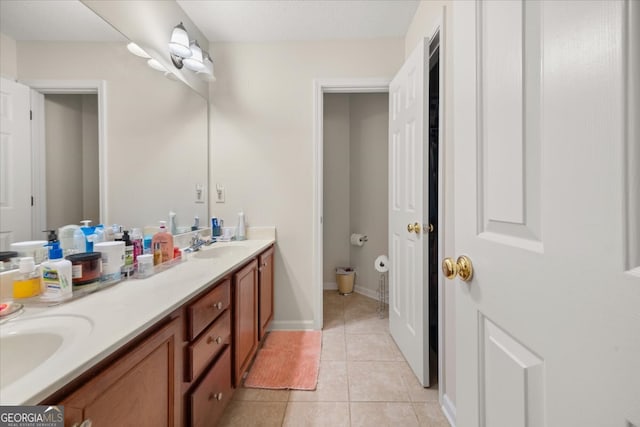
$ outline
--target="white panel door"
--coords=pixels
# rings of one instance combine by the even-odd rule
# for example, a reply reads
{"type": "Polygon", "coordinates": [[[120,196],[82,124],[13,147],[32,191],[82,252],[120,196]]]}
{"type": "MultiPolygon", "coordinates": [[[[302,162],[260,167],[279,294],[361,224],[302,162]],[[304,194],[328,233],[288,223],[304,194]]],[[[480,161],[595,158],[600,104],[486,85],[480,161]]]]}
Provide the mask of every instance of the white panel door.
{"type": "Polygon", "coordinates": [[[428,57],[425,52],[429,42],[423,40],[408,58],[390,84],[389,99],[389,243],[390,270],[389,281],[389,310],[390,332],[411,368],[424,386],[429,386],[428,317],[428,302],[427,239],[423,232],[423,225],[426,221],[428,199],[425,193],[428,188],[427,134],[424,130],[424,123],[428,115],[426,91],[428,87],[428,76],[426,64],[428,57]]]}
{"type": "Polygon", "coordinates": [[[0,250],[8,250],[11,242],[31,240],[31,152],[29,87],[4,78],[0,78],[0,250]]]}
{"type": "Polygon", "coordinates": [[[640,213],[640,154],[638,135],[639,30],[638,2],[611,1],[549,2],[517,1],[453,2],[454,51],[455,243],[457,254],[470,257],[475,275],[466,283],[458,277],[446,285],[456,287],[456,426],[461,427],[616,426],[623,427],[640,426],[640,213]]]}

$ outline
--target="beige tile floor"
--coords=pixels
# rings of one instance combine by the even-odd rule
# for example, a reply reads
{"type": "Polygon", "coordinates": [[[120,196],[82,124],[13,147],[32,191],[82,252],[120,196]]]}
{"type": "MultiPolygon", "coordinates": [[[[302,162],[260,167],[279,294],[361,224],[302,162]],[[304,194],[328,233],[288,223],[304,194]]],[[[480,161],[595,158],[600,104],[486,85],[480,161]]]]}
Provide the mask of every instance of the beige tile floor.
{"type": "Polygon", "coordinates": [[[380,319],[377,314],[377,301],[358,294],[342,296],[335,291],[324,291],[324,320],[323,341],[318,384],[316,391],[289,391],[240,388],[236,391],[220,422],[220,426],[283,426],[374,427],[383,426],[406,427],[412,426],[445,427],[449,426],[439,406],[437,387],[426,389],[421,387],[390,335],[387,317],[380,319]]]}

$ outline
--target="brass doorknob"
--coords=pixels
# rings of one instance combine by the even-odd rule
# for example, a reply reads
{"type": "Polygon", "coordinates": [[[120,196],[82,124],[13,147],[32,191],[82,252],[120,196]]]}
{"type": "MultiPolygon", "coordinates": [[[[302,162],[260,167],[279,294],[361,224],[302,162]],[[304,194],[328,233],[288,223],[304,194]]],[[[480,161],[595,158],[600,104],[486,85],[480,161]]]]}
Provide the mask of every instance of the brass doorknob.
{"type": "Polygon", "coordinates": [[[434,227],[433,224],[430,223],[428,226],[428,232],[430,232],[430,233],[434,231],[434,227]]]}
{"type": "Polygon", "coordinates": [[[416,222],[415,222],[413,226],[414,231],[416,234],[420,234],[421,230],[422,230],[421,225],[420,223],[416,222]]]}
{"type": "Polygon", "coordinates": [[[466,282],[470,281],[473,275],[473,268],[471,260],[465,255],[460,255],[456,261],[449,257],[445,258],[442,262],[442,269],[443,273],[446,278],[451,280],[458,276],[462,280],[466,282]]]}
{"type": "Polygon", "coordinates": [[[410,233],[414,232],[414,224],[408,224],[407,227],[407,231],[410,233]]]}

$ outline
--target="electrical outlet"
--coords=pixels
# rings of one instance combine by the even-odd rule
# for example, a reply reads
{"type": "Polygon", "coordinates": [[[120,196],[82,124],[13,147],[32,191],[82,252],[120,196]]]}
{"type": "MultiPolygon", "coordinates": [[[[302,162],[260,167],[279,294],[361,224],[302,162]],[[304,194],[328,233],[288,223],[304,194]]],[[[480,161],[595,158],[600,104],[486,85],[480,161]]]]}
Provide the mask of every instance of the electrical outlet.
{"type": "Polygon", "coordinates": [[[216,199],[216,203],[224,203],[225,201],[225,190],[224,186],[220,184],[216,184],[216,196],[215,194],[216,199]]]}
{"type": "Polygon", "coordinates": [[[199,204],[203,204],[204,202],[204,186],[201,184],[196,184],[195,187],[195,203],[199,204]]]}

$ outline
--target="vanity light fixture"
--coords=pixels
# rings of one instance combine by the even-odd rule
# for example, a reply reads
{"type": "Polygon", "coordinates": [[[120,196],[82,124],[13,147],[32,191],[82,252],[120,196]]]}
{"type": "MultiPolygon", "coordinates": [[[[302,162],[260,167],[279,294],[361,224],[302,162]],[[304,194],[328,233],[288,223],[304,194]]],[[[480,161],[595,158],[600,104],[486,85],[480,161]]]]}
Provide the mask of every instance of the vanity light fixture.
{"type": "Polygon", "coordinates": [[[182,22],[175,27],[174,26],[169,44],[169,49],[171,54],[181,58],[188,58],[192,56],[188,34],[182,22]]]}
{"type": "Polygon", "coordinates": [[[167,72],[166,68],[159,62],[155,59],[152,58],[147,61],[147,63],[148,65],[155,70],[162,72],[167,72]]]}
{"type": "Polygon", "coordinates": [[[183,62],[184,66],[192,71],[197,72],[203,72],[206,68],[203,62],[203,53],[196,39],[191,42],[190,48],[192,55],[187,58],[183,58],[183,62]]]}
{"type": "Polygon", "coordinates": [[[205,52],[204,53],[203,63],[205,68],[204,71],[197,72],[197,76],[203,80],[208,82],[212,82],[216,80],[214,73],[213,64],[212,58],[210,57],[209,53],[205,52]]]}
{"type": "Polygon", "coordinates": [[[171,59],[174,65],[178,69],[185,68],[197,73],[198,77],[206,81],[212,81],[216,79],[213,76],[213,63],[209,54],[201,49],[197,40],[190,40],[182,21],[181,23],[175,26],[172,32],[168,46],[171,59]]]}
{"type": "Polygon", "coordinates": [[[127,44],[127,48],[129,52],[137,56],[145,59],[149,59],[151,58],[143,49],[139,47],[136,43],[131,42],[127,44]]]}

